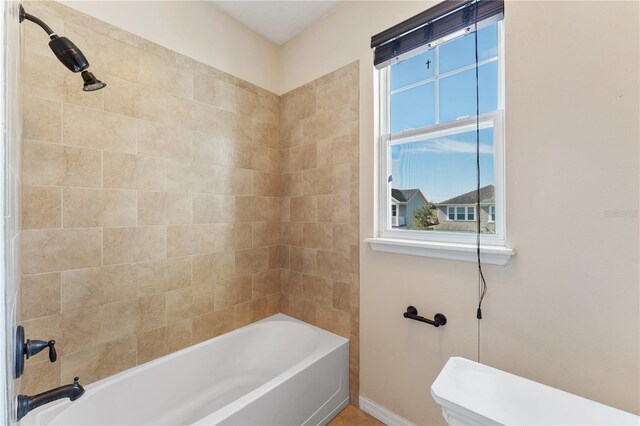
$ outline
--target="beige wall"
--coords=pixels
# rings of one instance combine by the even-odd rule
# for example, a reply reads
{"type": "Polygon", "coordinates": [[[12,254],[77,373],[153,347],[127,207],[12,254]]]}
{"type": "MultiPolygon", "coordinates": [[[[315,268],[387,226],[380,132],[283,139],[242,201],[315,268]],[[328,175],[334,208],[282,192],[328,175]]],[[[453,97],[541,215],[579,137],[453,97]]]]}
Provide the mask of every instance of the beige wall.
{"type": "Polygon", "coordinates": [[[359,311],[358,176],[359,119],[358,108],[358,63],[355,62],[283,95],[281,101],[281,121],[283,152],[283,177],[285,184],[282,215],[283,245],[288,254],[289,266],[282,275],[282,312],[350,339],[350,392],[353,404],[358,404],[359,311]]]}
{"type": "MultiPolygon", "coordinates": [[[[508,243],[519,252],[506,267],[484,266],[489,287],[481,330],[481,360],[488,364],[631,412],[640,413],[640,384],[638,238],[639,127],[638,123],[639,11],[637,2],[539,2],[515,1],[506,4],[506,130],[508,243]],[[546,206],[566,213],[547,222],[538,206],[546,206]],[[595,35],[591,28],[607,29],[595,35]],[[628,215],[616,216],[615,209],[628,215]]],[[[475,319],[477,274],[475,264],[373,252],[364,243],[361,247],[361,394],[419,424],[443,423],[442,416],[429,394],[429,387],[449,356],[477,357],[477,323],[475,319]],[[409,303],[417,306],[422,314],[445,313],[449,321],[441,330],[404,320],[401,314],[409,303]]],[[[334,12],[283,46],[281,69],[285,91],[298,86],[354,60],[360,59],[360,239],[374,235],[374,202],[373,75],[370,36],[427,8],[435,2],[351,2],[340,5],[334,12]]]]}
{"type": "MultiPolygon", "coordinates": [[[[116,27],[245,80],[280,95],[279,53],[278,46],[243,25],[231,17],[219,11],[209,1],[103,1],[63,0],[62,3],[79,11],[98,18],[116,27]]],[[[115,30],[111,35],[117,38],[121,31],[115,30]]],[[[135,62],[135,57],[127,59],[135,62]]]]}
{"type": "Polygon", "coordinates": [[[80,378],[83,385],[278,312],[280,299],[280,222],[282,182],[280,172],[279,100],[276,95],[57,3],[27,3],[24,7],[78,44],[92,63],[92,71],[109,85],[99,92],[83,93],[81,76],[66,71],[46,46],[46,35],[36,25],[24,25],[24,60],[22,72],[24,112],[23,177],[22,321],[29,339],[56,339],[59,361],[50,365],[44,352],[29,359],[22,385],[22,393],[31,394],[80,378]]]}

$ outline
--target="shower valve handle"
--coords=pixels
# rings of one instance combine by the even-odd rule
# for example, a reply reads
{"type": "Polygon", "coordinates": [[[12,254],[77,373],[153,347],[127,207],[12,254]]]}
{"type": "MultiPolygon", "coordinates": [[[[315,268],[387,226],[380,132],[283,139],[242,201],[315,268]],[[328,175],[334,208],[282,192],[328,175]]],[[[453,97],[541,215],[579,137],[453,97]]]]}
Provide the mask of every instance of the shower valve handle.
{"type": "Polygon", "coordinates": [[[28,339],[24,345],[24,353],[27,359],[43,350],[48,347],[49,349],[49,359],[53,364],[57,359],[57,353],[55,347],[55,340],[44,341],[38,340],[32,340],[28,339]]]}
{"type": "Polygon", "coordinates": [[[54,363],[57,359],[57,353],[55,347],[55,340],[51,340],[48,342],[49,352],[49,359],[51,363],[54,363]]]}

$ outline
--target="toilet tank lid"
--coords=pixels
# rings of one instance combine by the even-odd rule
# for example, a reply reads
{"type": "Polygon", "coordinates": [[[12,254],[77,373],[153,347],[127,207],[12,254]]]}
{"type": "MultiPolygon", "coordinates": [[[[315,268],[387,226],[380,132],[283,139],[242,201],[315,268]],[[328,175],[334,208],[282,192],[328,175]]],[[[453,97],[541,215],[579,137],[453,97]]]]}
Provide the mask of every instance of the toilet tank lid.
{"type": "Polygon", "coordinates": [[[431,394],[436,402],[452,411],[462,409],[501,424],[574,425],[640,425],[640,417],[521,377],[460,357],[451,357],[431,387],[431,394]]]}

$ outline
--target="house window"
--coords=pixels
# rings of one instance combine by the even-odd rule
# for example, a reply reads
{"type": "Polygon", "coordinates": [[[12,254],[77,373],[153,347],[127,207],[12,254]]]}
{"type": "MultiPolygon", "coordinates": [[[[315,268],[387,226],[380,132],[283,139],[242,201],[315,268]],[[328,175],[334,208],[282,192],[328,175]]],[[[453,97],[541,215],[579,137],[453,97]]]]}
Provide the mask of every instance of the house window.
{"type": "Polygon", "coordinates": [[[380,194],[379,198],[380,236],[393,238],[474,243],[477,224],[476,207],[478,190],[476,163],[477,131],[479,138],[481,205],[491,205],[490,214],[480,214],[483,244],[504,245],[503,82],[503,21],[488,20],[479,23],[477,32],[462,30],[430,44],[428,49],[423,48],[378,71],[379,91],[380,194]],[[421,205],[407,203],[405,214],[408,226],[402,229],[392,228],[392,217],[387,217],[392,199],[392,191],[418,190],[425,201],[421,205]],[[476,117],[476,71],[475,38],[477,34],[478,62],[479,117],[476,117]]]}
{"type": "Polygon", "coordinates": [[[455,221],[475,221],[475,206],[447,206],[447,216],[448,220],[455,221]]]}

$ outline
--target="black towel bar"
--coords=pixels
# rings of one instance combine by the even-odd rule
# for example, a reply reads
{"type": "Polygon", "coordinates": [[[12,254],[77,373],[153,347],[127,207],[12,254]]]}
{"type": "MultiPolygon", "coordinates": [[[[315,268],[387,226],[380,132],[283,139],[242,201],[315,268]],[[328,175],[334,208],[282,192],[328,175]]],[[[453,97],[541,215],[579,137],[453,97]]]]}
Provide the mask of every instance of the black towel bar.
{"type": "Polygon", "coordinates": [[[434,315],[434,320],[431,320],[418,315],[417,309],[413,306],[408,306],[406,312],[402,315],[406,318],[430,324],[436,327],[443,326],[448,322],[444,314],[438,313],[434,315]]]}

